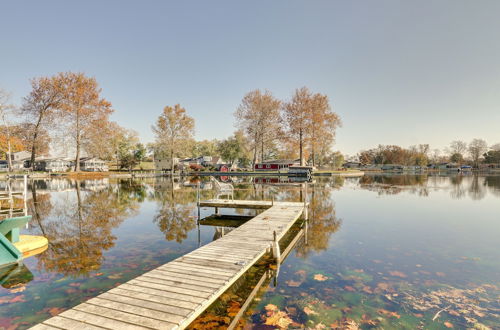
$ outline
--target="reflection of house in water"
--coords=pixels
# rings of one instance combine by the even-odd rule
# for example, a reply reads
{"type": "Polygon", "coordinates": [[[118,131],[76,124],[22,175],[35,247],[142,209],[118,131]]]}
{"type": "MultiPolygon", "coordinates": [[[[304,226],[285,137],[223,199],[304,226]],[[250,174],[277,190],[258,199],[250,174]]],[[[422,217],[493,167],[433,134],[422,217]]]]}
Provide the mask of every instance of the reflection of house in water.
{"type": "Polygon", "coordinates": [[[95,192],[103,190],[109,187],[109,180],[108,178],[104,178],[102,179],[84,180],[80,182],[80,188],[84,190],[95,191],[95,192]]]}
{"type": "MultiPolygon", "coordinates": [[[[32,181],[31,184],[35,185],[35,188],[40,191],[48,191],[55,192],[72,191],[76,188],[76,184],[78,181],[62,178],[55,178],[51,179],[37,179],[32,181]]],[[[87,191],[100,191],[105,189],[109,187],[109,180],[110,179],[106,178],[99,179],[85,180],[80,181],[80,189],[87,191]]]]}
{"type": "Polygon", "coordinates": [[[178,190],[182,188],[182,183],[180,179],[180,178],[157,177],[155,177],[155,178],[155,184],[154,182],[155,189],[164,190],[169,190],[173,189],[174,190],[178,190]]]}
{"type": "Polygon", "coordinates": [[[55,179],[41,179],[33,180],[31,184],[35,186],[36,190],[43,191],[51,191],[55,192],[70,191],[74,190],[75,186],[71,180],[65,179],[53,178],[55,179]]]}

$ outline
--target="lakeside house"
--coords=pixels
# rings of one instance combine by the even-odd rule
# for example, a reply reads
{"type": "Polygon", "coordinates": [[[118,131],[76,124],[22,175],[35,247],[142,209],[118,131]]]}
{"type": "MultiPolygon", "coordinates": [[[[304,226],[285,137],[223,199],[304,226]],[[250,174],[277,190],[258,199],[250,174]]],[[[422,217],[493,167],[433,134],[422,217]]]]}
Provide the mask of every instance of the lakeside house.
{"type": "Polygon", "coordinates": [[[404,170],[404,166],[403,165],[393,164],[384,164],[381,169],[384,171],[402,171],[404,170]]]}
{"type": "MultiPolygon", "coordinates": [[[[231,165],[226,163],[221,157],[215,156],[199,156],[201,157],[186,158],[182,159],[174,158],[174,168],[180,170],[196,170],[194,171],[202,170],[205,168],[212,169],[216,171],[227,172],[235,168],[236,168],[236,164],[231,165]]],[[[163,157],[159,156],[154,158],[155,169],[159,171],[171,171],[171,162],[169,157],[163,157]]]]}
{"type": "MultiPolygon", "coordinates": [[[[159,156],[161,157],[154,157],[154,165],[156,170],[161,171],[170,171],[173,169],[171,168],[172,164],[171,159],[167,157],[163,157],[159,156]]],[[[179,158],[174,158],[174,162],[173,163],[174,167],[178,165],[179,163],[179,158]]]]}
{"type": "Polygon", "coordinates": [[[21,170],[27,167],[28,167],[30,158],[31,160],[31,153],[25,150],[17,152],[11,153],[11,157],[12,167],[13,170],[21,170]]]}
{"type": "Polygon", "coordinates": [[[66,159],[62,158],[37,158],[39,159],[35,159],[35,170],[37,171],[56,172],[64,172],[68,171],[71,167],[72,166],[72,162],[66,159]]]}
{"type": "Polygon", "coordinates": [[[300,166],[300,160],[296,159],[297,160],[285,159],[281,160],[277,159],[279,160],[269,160],[258,163],[255,164],[254,169],[256,171],[272,171],[283,172],[288,171],[289,167],[292,166],[300,166]]]}
{"type": "Polygon", "coordinates": [[[350,168],[354,168],[357,169],[361,167],[362,166],[361,162],[358,162],[351,161],[344,163],[342,166],[342,167],[350,169],[350,168]]]}
{"type": "Polygon", "coordinates": [[[80,170],[82,171],[95,172],[105,172],[109,170],[109,169],[105,161],[98,158],[89,157],[85,157],[80,159],[80,170]]]}

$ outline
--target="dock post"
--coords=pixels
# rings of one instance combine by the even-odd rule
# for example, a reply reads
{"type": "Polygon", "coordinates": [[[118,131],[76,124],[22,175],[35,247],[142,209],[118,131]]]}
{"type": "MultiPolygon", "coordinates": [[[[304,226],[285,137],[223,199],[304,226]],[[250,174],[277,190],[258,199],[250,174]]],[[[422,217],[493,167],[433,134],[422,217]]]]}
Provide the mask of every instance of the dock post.
{"type": "Polygon", "coordinates": [[[304,203],[304,207],[303,214],[304,220],[308,221],[308,184],[306,181],[305,186],[305,193],[303,201],[304,203]]]}
{"type": "Polygon", "coordinates": [[[198,247],[202,246],[201,245],[201,233],[200,228],[199,217],[197,223],[198,239],[198,247]]]}
{"type": "Polygon", "coordinates": [[[200,217],[200,182],[198,182],[197,185],[197,211],[198,217],[197,222],[199,225],[200,217]]]}
{"type": "Polygon", "coordinates": [[[277,241],[277,236],[276,231],[273,231],[273,245],[272,249],[273,257],[275,260],[278,265],[280,262],[281,254],[278,239],[277,241]]]}
{"type": "Polygon", "coordinates": [[[307,247],[308,243],[308,221],[307,218],[305,222],[304,235],[305,244],[307,247]]]}
{"type": "MultiPolygon", "coordinates": [[[[27,216],[27,184],[27,176],[25,173],[24,178],[24,186],[23,193],[24,211],[24,215],[27,216]]],[[[28,223],[26,223],[26,230],[28,227],[28,223]]]]}

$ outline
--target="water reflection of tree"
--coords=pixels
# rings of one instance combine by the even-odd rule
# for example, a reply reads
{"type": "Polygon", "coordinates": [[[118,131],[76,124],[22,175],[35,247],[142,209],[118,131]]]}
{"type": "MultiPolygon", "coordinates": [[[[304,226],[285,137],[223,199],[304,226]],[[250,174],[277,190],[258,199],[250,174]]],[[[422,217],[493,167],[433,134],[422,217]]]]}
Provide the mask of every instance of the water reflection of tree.
{"type": "Polygon", "coordinates": [[[305,240],[298,244],[296,251],[298,256],[302,257],[306,257],[312,252],[319,252],[326,249],[333,233],[339,230],[342,221],[336,217],[335,205],[331,197],[331,189],[329,189],[325,186],[319,187],[315,185],[310,186],[309,217],[307,235],[307,243],[306,245],[305,240]]]}
{"type": "Polygon", "coordinates": [[[488,187],[490,192],[496,196],[500,197],[500,175],[496,175],[494,176],[486,176],[484,179],[484,186],[488,187]]]}
{"type": "Polygon", "coordinates": [[[404,191],[424,197],[429,195],[428,186],[428,175],[378,175],[376,176],[365,176],[359,179],[359,183],[361,187],[368,190],[377,192],[380,195],[395,195],[404,191]]]}
{"type": "Polygon", "coordinates": [[[479,200],[483,199],[486,195],[486,189],[483,184],[479,183],[481,179],[482,182],[483,178],[480,179],[479,176],[475,174],[472,178],[471,183],[469,187],[469,195],[471,199],[475,200],[479,200]]]}
{"type": "Polygon", "coordinates": [[[454,199],[460,199],[465,197],[466,195],[466,191],[463,185],[463,181],[464,177],[460,175],[455,175],[457,176],[451,176],[450,178],[450,182],[452,186],[452,191],[451,189],[450,196],[454,199]]]}
{"type": "Polygon", "coordinates": [[[119,225],[124,219],[135,213],[139,205],[137,196],[144,187],[127,185],[110,186],[98,191],[82,191],[82,182],[75,181],[75,191],[65,195],[54,203],[34,191],[31,205],[33,217],[34,231],[39,231],[48,238],[49,244],[48,250],[38,256],[39,266],[49,271],[56,271],[65,275],[76,276],[87,275],[90,271],[100,268],[104,259],[103,252],[113,246],[116,239],[112,234],[112,229],[119,225]]]}
{"type": "Polygon", "coordinates": [[[178,185],[173,178],[159,180],[155,185],[155,189],[153,197],[159,204],[159,208],[154,218],[154,222],[158,225],[159,229],[164,233],[165,237],[168,241],[174,240],[180,243],[187,238],[187,233],[196,227],[196,222],[193,216],[193,212],[195,208],[196,191],[192,189],[177,189],[178,185]]]}

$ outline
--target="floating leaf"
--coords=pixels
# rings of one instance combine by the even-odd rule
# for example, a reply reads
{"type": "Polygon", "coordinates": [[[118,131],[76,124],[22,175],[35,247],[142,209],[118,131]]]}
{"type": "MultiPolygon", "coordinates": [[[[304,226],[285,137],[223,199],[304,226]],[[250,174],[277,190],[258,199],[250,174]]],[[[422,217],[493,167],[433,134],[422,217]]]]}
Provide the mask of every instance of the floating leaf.
{"type": "Polygon", "coordinates": [[[329,278],[328,277],[323,275],[324,274],[315,274],[313,278],[315,279],[313,280],[320,281],[325,281],[329,278]]]}
{"type": "Polygon", "coordinates": [[[379,314],[384,315],[388,317],[394,317],[399,319],[401,316],[396,312],[389,311],[384,309],[379,309],[378,312],[379,314]]]}
{"type": "Polygon", "coordinates": [[[59,314],[65,310],[63,308],[53,307],[48,310],[48,312],[51,316],[55,316],[59,314]]]}
{"type": "Polygon", "coordinates": [[[371,294],[373,293],[372,289],[368,286],[364,286],[362,289],[362,291],[366,293],[371,294]]]}
{"type": "Polygon", "coordinates": [[[371,326],[369,327],[374,327],[378,325],[381,322],[377,319],[370,319],[368,315],[367,314],[363,314],[361,320],[361,324],[371,326]]]}
{"type": "Polygon", "coordinates": [[[353,287],[351,286],[346,286],[344,288],[346,291],[353,292],[357,290],[353,287]]]}
{"type": "Polygon", "coordinates": [[[389,287],[390,287],[388,283],[382,282],[381,282],[377,284],[377,289],[381,291],[389,291],[389,287]]]}
{"type": "Polygon", "coordinates": [[[310,308],[306,306],[305,308],[304,306],[304,310],[303,308],[305,314],[310,315],[317,315],[319,314],[310,308]]]}
{"type": "Polygon", "coordinates": [[[449,322],[444,322],[444,325],[448,328],[453,328],[453,324],[449,322]]]}
{"type": "Polygon", "coordinates": [[[389,271],[389,274],[392,276],[404,278],[408,277],[407,276],[406,274],[400,271],[389,271]]]}
{"type": "Polygon", "coordinates": [[[270,310],[270,312],[278,310],[278,307],[276,305],[272,304],[269,304],[265,306],[264,309],[269,312],[270,310]]]}
{"type": "Polygon", "coordinates": [[[476,316],[480,317],[484,317],[485,315],[485,314],[477,310],[475,310],[473,311],[476,316]]]}
{"type": "Polygon", "coordinates": [[[17,296],[13,298],[9,301],[9,303],[24,302],[26,302],[25,298],[24,300],[24,295],[19,295],[21,296],[17,296]]]}
{"type": "Polygon", "coordinates": [[[299,287],[302,283],[301,281],[297,281],[289,280],[290,281],[285,281],[286,284],[291,287],[299,287]]]}
{"type": "Polygon", "coordinates": [[[281,328],[286,328],[293,322],[288,316],[286,312],[282,311],[275,311],[271,316],[267,317],[264,324],[268,325],[277,326],[281,328]]]}

